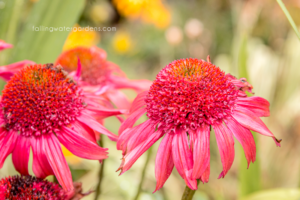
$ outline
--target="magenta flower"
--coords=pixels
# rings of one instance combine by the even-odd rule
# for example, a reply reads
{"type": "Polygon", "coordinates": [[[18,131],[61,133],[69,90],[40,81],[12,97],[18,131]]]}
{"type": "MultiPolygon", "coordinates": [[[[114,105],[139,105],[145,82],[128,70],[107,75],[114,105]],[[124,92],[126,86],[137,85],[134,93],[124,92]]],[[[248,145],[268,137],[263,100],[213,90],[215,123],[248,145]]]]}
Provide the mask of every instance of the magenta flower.
{"type": "MultiPolygon", "coordinates": [[[[19,62],[18,62],[8,65],[4,66],[0,66],[0,77],[7,81],[13,76],[15,72],[19,71],[21,69],[26,65],[36,64],[33,62],[28,60],[24,60],[19,62]]],[[[6,43],[2,40],[0,40],[0,51],[8,48],[12,48],[13,46],[13,45],[6,43]]]]}
{"type": "Polygon", "coordinates": [[[84,90],[103,96],[119,108],[126,109],[130,107],[130,102],[123,92],[121,92],[120,89],[132,89],[138,92],[144,91],[149,89],[151,82],[147,80],[129,80],[121,69],[115,64],[106,60],[106,52],[102,49],[95,47],[87,48],[89,47],[77,47],[64,52],[57,58],[56,64],[59,64],[64,67],[64,69],[72,74],[76,71],[78,59],[80,59],[82,66],[82,72],[81,79],[79,83],[84,90]]]}
{"type": "Polygon", "coordinates": [[[122,174],[129,169],[142,154],[158,140],[163,137],[157,153],[155,171],[157,182],[155,192],[161,188],[172,172],[174,165],[188,187],[197,190],[197,178],[204,182],[208,182],[210,171],[210,148],[209,141],[211,128],[214,129],[223,167],[219,178],[224,177],[230,169],[234,159],[234,135],[244,148],[248,164],[255,161],[256,151],[255,142],[250,130],[254,131],[273,138],[279,147],[279,142],[259,117],[269,116],[269,102],[261,97],[247,97],[246,90],[251,92],[252,86],[243,79],[238,80],[230,74],[226,74],[210,62],[196,59],[182,59],[172,62],[159,72],[149,91],[140,93],[134,101],[130,110],[130,115],[120,127],[117,148],[123,151],[123,157],[120,169],[122,174]],[[134,123],[146,112],[149,119],[143,123],[133,127],[134,123]]]}
{"type": "Polygon", "coordinates": [[[83,158],[95,160],[101,160],[107,158],[107,149],[99,147],[97,144],[94,131],[107,135],[110,139],[116,141],[118,137],[110,132],[102,125],[96,121],[95,117],[101,117],[103,118],[124,113],[119,110],[108,109],[101,105],[95,103],[94,98],[99,102],[99,98],[90,94],[87,98],[73,79],[59,66],[53,66],[52,64],[45,65],[34,65],[24,68],[15,74],[7,84],[4,89],[2,98],[0,102],[2,109],[0,116],[0,145],[1,149],[0,160],[0,167],[1,169],[7,156],[12,152],[12,157],[13,163],[17,171],[24,175],[28,175],[28,165],[30,146],[33,153],[33,172],[39,178],[44,178],[54,174],[64,189],[69,190],[73,189],[71,173],[61,150],[61,144],[75,155],[83,158]]]}

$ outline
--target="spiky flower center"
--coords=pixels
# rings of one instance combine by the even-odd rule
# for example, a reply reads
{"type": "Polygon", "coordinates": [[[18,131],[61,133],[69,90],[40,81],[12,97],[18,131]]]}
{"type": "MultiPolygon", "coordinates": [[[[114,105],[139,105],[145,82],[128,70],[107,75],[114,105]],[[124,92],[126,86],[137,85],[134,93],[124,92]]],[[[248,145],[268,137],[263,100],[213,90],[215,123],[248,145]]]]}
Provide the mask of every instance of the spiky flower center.
{"type": "Polygon", "coordinates": [[[107,81],[107,77],[109,73],[109,68],[108,64],[105,59],[106,55],[106,53],[101,49],[95,47],[91,48],[81,47],[77,47],[79,48],[72,49],[63,53],[59,58],[56,63],[59,64],[64,67],[65,70],[69,72],[75,71],[77,68],[78,59],[79,57],[82,67],[82,72],[81,76],[82,80],[83,81],[91,85],[99,85],[103,84],[107,81]]]}
{"type": "Polygon", "coordinates": [[[49,182],[46,180],[39,179],[31,176],[15,176],[6,178],[0,180],[0,198],[6,199],[17,200],[40,200],[45,199],[60,200],[65,199],[66,196],[63,190],[56,184],[49,182]]]}
{"type": "Polygon", "coordinates": [[[66,76],[66,71],[65,73],[59,65],[55,67],[51,64],[45,65],[33,65],[25,68],[16,73],[7,84],[3,92],[2,101],[2,105],[5,124],[5,128],[9,130],[12,129],[23,135],[37,135],[51,133],[57,128],[61,126],[70,124],[84,107],[84,104],[77,86],[71,79],[66,76]]]}
{"type": "Polygon", "coordinates": [[[235,87],[227,78],[221,69],[210,63],[202,60],[194,59],[181,59],[173,62],[160,71],[152,85],[145,100],[147,105],[147,115],[149,118],[159,122],[167,127],[179,126],[186,129],[190,128],[194,130],[203,123],[210,125],[217,123],[221,123],[222,119],[226,118],[231,114],[238,92],[235,87]]]}

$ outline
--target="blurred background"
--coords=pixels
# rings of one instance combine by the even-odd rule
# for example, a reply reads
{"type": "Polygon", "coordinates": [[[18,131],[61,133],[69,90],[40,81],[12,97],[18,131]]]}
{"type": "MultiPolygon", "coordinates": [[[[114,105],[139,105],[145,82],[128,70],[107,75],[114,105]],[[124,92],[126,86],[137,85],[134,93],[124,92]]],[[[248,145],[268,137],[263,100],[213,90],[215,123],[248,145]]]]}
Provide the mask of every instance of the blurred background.
{"type": "MultiPolygon", "coordinates": [[[[247,170],[246,161],[241,145],[236,141],[236,157],[232,167],[225,179],[217,179],[222,167],[215,139],[212,133],[211,144],[211,172],[209,184],[200,184],[193,200],[300,200],[300,194],[300,144],[300,43],[284,14],[275,0],[115,0],[0,0],[0,39],[12,44],[14,48],[0,52],[0,66],[25,59],[41,63],[53,63],[60,53],[73,47],[96,45],[107,52],[108,60],[119,65],[129,78],[154,80],[156,74],[166,65],[176,59],[189,57],[203,59],[210,54],[212,62],[226,72],[239,77],[246,77],[253,86],[255,94],[266,98],[270,103],[271,116],[263,120],[278,139],[282,139],[282,147],[276,147],[272,139],[254,133],[257,146],[257,161],[247,170]],[[43,27],[77,27],[79,31],[43,31],[43,27]],[[86,27],[98,27],[102,31],[87,31],[86,27]]],[[[155,183],[154,164],[158,143],[139,159],[128,172],[120,176],[115,172],[121,162],[121,151],[115,150],[115,143],[103,137],[104,146],[109,148],[109,159],[105,160],[103,180],[99,200],[121,200],[134,199],[142,176],[145,175],[138,200],[167,200],[180,199],[185,187],[184,182],[175,169],[161,190],[153,194],[155,183]],[[150,162],[145,166],[148,157],[150,162]]],[[[81,159],[64,150],[68,162],[72,171],[74,181],[82,182],[84,191],[95,190],[98,182],[100,165],[97,161],[90,161],[81,159]]],[[[300,26],[300,0],[283,0],[296,24],[300,26]]],[[[0,173],[0,177],[17,174],[13,167],[11,159],[7,159],[0,173]]],[[[116,133],[120,123],[113,118],[105,121],[106,128],[116,133]]],[[[136,94],[130,91],[124,91],[132,100],[136,94]]],[[[83,199],[94,200],[95,192],[83,199]]],[[[1,82],[2,88],[5,83],[1,82]]]]}

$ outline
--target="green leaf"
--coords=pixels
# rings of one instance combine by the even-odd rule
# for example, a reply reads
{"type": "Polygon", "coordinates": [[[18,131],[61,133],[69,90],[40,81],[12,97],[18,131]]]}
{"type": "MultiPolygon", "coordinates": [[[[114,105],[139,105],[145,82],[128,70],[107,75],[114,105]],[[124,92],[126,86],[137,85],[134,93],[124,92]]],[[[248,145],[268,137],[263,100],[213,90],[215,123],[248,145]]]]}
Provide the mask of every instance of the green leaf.
{"type": "Polygon", "coordinates": [[[244,198],[240,199],[241,200],[299,200],[300,198],[300,190],[298,189],[274,189],[276,190],[263,191],[259,192],[244,198]]]}
{"type": "Polygon", "coordinates": [[[61,51],[64,43],[69,33],[66,29],[68,27],[72,28],[77,21],[84,7],[85,0],[41,0],[35,4],[29,16],[26,24],[15,49],[14,50],[13,60],[14,62],[26,59],[34,61],[38,63],[45,63],[54,62],[61,51]],[[42,29],[46,29],[47,26],[48,30],[52,29],[52,31],[42,31],[42,29]],[[55,28],[59,28],[63,29],[62,31],[58,30],[55,30],[55,28]]]}
{"type": "Polygon", "coordinates": [[[285,6],[283,2],[281,1],[283,0],[277,0],[277,1],[279,5],[283,11],[288,20],[296,34],[300,41],[300,34],[298,29],[293,19],[288,11],[285,6]]]}

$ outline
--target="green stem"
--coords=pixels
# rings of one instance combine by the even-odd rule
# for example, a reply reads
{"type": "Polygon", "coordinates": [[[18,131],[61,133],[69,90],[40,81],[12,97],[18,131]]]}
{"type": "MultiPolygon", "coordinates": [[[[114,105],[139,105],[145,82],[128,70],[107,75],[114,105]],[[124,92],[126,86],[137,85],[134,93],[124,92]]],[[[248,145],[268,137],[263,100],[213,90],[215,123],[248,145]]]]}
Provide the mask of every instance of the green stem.
{"type": "MultiPolygon", "coordinates": [[[[192,200],[194,195],[196,191],[197,190],[194,190],[190,189],[187,185],[185,189],[185,190],[182,196],[182,199],[180,200],[192,200]]],[[[197,184],[199,184],[199,178],[197,181],[197,184]]]]}
{"type": "MultiPolygon", "coordinates": [[[[101,193],[101,184],[103,180],[104,168],[104,163],[105,163],[103,159],[102,161],[102,165],[100,167],[99,173],[98,175],[99,179],[96,189],[95,193],[95,197],[94,200],[97,200],[101,193]]],[[[103,146],[103,137],[102,139],[100,135],[100,141],[99,143],[102,148],[103,146]]]]}
{"type": "Polygon", "coordinates": [[[296,34],[300,41],[300,34],[298,29],[290,14],[289,13],[284,4],[282,1],[283,0],[277,0],[277,1],[279,5],[283,11],[289,22],[294,30],[296,34]]]}
{"type": "Polygon", "coordinates": [[[152,153],[152,149],[151,147],[148,149],[146,161],[143,169],[142,172],[140,181],[137,192],[134,198],[132,199],[137,200],[138,200],[140,194],[142,190],[142,185],[144,181],[147,167],[150,160],[150,158],[152,153]]]}

